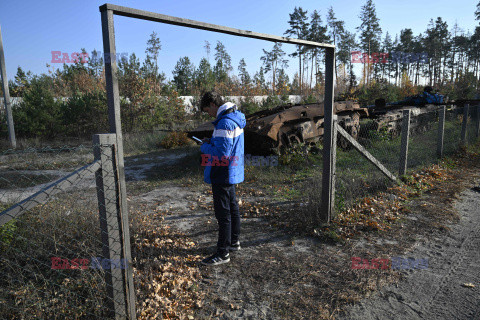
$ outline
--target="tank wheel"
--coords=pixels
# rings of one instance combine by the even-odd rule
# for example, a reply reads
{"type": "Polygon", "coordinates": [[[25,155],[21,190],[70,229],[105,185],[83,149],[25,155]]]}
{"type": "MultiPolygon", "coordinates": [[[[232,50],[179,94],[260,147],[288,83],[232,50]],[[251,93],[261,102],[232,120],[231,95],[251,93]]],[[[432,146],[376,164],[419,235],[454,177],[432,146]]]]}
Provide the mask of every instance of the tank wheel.
{"type": "Polygon", "coordinates": [[[359,126],[357,127],[358,126],[353,126],[350,131],[350,135],[356,140],[358,140],[359,132],[359,126]]]}
{"type": "Polygon", "coordinates": [[[389,131],[390,139],[393,139],[399,135],[399,132],[397,128],[393,128],[389,131]]]}
{"type": "Polygon", "coordinates": [[[300,144],[302,142],[300,137],[296,134],[294,133],[292,133],[288,135],[288,141],[290,146],[291,146],[295,144],[300,144]]]}

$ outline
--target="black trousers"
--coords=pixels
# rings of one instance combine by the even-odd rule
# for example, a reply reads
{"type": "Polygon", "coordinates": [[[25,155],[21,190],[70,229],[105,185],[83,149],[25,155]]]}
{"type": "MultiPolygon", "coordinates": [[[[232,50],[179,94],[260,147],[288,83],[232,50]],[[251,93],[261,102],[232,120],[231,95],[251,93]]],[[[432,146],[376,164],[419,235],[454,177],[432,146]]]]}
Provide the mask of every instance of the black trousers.
{"type": "Polygon", "coordinates": [[[217,252],[224,255],[228,252],[228,247],[233,243],[239,241],[240,229],[240,219],[238,203],[236,199],[235,190],[235,184],[212,184],[212,188],[214,207],[215,215],[218,223],[219,229],[217,248],[217,252]]]}

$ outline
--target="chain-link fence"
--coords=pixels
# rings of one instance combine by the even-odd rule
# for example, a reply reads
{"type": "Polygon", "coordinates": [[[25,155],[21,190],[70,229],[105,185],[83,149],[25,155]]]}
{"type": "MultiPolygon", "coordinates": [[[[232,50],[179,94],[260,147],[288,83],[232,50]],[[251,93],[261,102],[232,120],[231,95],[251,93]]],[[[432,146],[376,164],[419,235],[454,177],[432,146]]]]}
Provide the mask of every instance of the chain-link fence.
{"type": "MultiPolygon", "coordinates": [[[[353,203],[356,199],[368,196],[375,192],[386,189],[394,183],[382,173],[377,166],[376,166],[350,144],[345,142],[346,139],[341,135],[338,135],[337,159],[335,195],[337,212],[341,211],[353,203]]],[[[390,115],[389,122],[369,119],[364,119],[360,120],[357,141],[363,148],[365,152],[370,154],[389,171],[395,175],[398,170],[398,160],[400,156],[401,138],[401,110],[400,112],[390,115]]]]}
{"type": "Polygon", "coordinates": [[[121,228],[118,216],[118,183],[116,179],[113,146],[95,145],[95,160],[91,148],[28,149],[20,151],[6,151],[0,154],[0,211],[0,274],[0,319],[80,319],[109,318],[126,313],[125,276],[126,261],[122,251],[121,228]]]}
{"type": "Polygon", "coordinates": [[[468,121],[464,122],[466,107],[458,107],[452,106],[446,107],[443,136],[443,144],[440,143],[441,135],[439,129],[441,125],[442,112],[443,106],[428,106],[424,108],[405,107],[390,111],[373,119],[361,119],[357,139],[364,151],[360,152],[351,146],[342,135],[338,135],[339,145],[337,149],[336,170],[336,210],[342,210],[356,199],[369,196],[374,192],[381,190],[385,191],[388,187],[393,186],[395,182],[376,165],[365,157],[366,153],[370,154],[392,174],[398,177],[413,170],[429,165],[438,161],[441,156],[449,155],[457,151],[462,144],[471,144],[476,142],[478,138],[478,106],[468,106],[468,121]],[[404,119],[406,110],[410,110],[408,145],[405,144],[404,119]],[[402,162],[406,171],[402,171],[402,162]]]}
{"type": "MultiPolygon", "coordinates": [[[[438,161],[439,157],[437,153],[438,139],[438,127],[440,124],[439,118],[442,111],[437,108],[434,110],[420,114],[412,113],[411,117],[409,138],[407,160],[406,165],[407,171],[422,167],[427,166],[438,161]]],[[[460,136],[458,133],[457,138],[457,145],[454,149],[458,150],[458,143],[460,136]]]]}

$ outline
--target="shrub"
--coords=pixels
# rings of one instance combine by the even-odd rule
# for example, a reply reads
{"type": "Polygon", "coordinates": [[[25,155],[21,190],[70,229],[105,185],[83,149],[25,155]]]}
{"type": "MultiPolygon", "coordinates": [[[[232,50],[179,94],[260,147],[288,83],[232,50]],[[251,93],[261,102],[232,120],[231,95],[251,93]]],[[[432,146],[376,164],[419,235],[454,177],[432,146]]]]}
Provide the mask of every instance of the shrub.
{"type": "Polygon", "coordinates": [[[108,122],[107,101],[105,91],[93,91],[85,93],[76,92],[67,100],[62,104],[62,113],[63,123],[65,127],[65,133],[68,135],[81,136],[85,136],[101,132],[106,132],[108,129],[108,122]]]}
{"type": "Polygon", "coordinates": [[[4,250],[3,246],[7,246],[13,241],[15,237],[17,232],[17,227],[15,218],[6,223],[2,226],[0,226],[0,251],[4,250]]]}
{"type": "Polygon", "coordinates": [[[53,94],[48,85],[42,78],[34,78],[31,83],[31,86],[26,90],[20,105],[12,110],[13,117],[15,122],[15,128],[17,135],[30,137],[37,136],[49,138],[55,137],[61,130],[61,102],[55,100],[53,94]]]}
{"type": "Polygon", "coordinates": [[[247,115],[252,114],[260,110],[260,106],[254,101],[252,97],[244,97],[246,98],[241,98],[240,103],[240,107],[243,113],[247,115]]]}
{"type": "Polygon", "coordinates": [[[190,140],[185,132],[171,132],[167,134],[167,135],[161,142],[160,144],[163,148],[168,149],[176,147],[188,145],[192,143],[192,141],[190,140]]]}
{"type": "Polygon", "coordinates": [[[284,105],[289,103],[288,96],[281,96],[281,97],[274,95],[269,95],[266,100],[264,100],[262,104],[262,108],[263,110],[267,109],[271,109],[281,105],[284,105]]]}

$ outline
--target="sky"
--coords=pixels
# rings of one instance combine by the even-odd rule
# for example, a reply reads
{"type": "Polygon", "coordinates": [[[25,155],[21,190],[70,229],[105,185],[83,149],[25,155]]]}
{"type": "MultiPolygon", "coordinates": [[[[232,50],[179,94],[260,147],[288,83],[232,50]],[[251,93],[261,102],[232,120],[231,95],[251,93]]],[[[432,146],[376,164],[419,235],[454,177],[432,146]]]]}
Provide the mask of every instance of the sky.
{"type": "MultiPolygon", "coordinates": [[[[89,53],[95,49],[103,52],[99,6],[107,2],[95,0],[76,1],[8,0],[0,0],[0,23],[6,60],[7,78],[13,80],[19,65],[25,71],[31,70],[33,74],[48,73],[52,68],[61,69],[63,64],[52,62],[52,50],[70,54],[85,48],[89,53]]],[[[315,10],[319,11],[325,24],[327,10],[332,6],[338,19],[345,21],[347,30],[352,31],[361,23],[359,17],[361,6],[367,1],[327,0],[306,0],[302,1],[270,0],[215,1],[211,0],[136,0],[109,0],[112,4],[241,29],[281,36],[289,28],[288,20],[295,7],[301,7],[310,14],[315,10]]],[[[208,57],[204,47],[207,40],[211,46],[209,61],[214,65],[214,48],[217,41],[222,41],[231,57],[234,74],[238,74],[238,63],[244,57],[248,70],[252,76],[260,68],[263,49],[270,51],[273,46],[271,42],[228,35],[124,17],[114,16],[117,53],[135,53],[143,62],[148,39],[154,30],[160,39],[162,48],[159,54],[159,70],[165,72],[168,79],[172,78],[172,71],[179,58],[188,56],[197,67],[202,57],[208,57]]],[[[383,0],[374,0],[383,33],[382,38],[387,31],[394,37],[404,28],[411,28],[416,36],[425,31],[430,20],[440,16],[448,24],[450,30],[456,21],[462,29],[473,31],[479,24],[474,18],[474,13],[478,0],[439,0],[431,1],[405,0],[401,1],[383,0]]],[[[298,71],[298,60],[291,57],[287,71],[290,76],[298,71]]],[[[288,54],[295,50],[295,45],[283,44],[283,48],[288,54]]]]}

